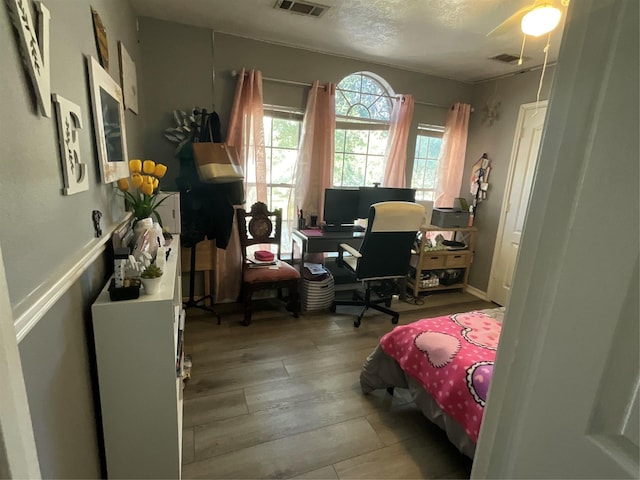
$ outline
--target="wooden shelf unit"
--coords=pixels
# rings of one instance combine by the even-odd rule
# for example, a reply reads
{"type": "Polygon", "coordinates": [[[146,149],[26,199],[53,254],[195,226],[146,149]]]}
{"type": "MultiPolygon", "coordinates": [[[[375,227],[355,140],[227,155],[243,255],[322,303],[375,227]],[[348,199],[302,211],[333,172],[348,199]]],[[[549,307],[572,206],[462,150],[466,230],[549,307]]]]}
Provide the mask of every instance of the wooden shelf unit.
{"type": "Polygon", "coordinates": [[[156,293],[147,296],[142,289],[138,300],[110,301],[107,284],[92,306],[93,333],[95,345],[101,412],[108,478],[180,478],[182,458],[182,424],[183,406],[182,349],[178,346],[182,336],[180,316],[184,314],[181,301],[180,252],[179,236],[174,236],[169,257],[166,262],[160,288],[156,293]]]}
{"type": "Polygon", "coordinates": [[[415,268],[415,273],[408,276],[407,283],[411,290],[414,297],[418,297],[421,293],[457,289],[466,289],[471,265],[473,258],[477,231],[476,227],[455,227],[448,228],[430,225],[420,229],[421,239],[418,252],[413,253],[411,260],[411,267],[415,268]],[[449,269],[464,269],[462,282],[450,285],[439,285],[435,287],[421,287],[421,278],[422,272],[432,271],[436,272],[449,269]],[[427,235],[431,233],[435,236],[436,232],[449,233],[453,232],[454,240],[465,242],[468,247],[463,250],[443,250],[425,251],[427,235]]]}

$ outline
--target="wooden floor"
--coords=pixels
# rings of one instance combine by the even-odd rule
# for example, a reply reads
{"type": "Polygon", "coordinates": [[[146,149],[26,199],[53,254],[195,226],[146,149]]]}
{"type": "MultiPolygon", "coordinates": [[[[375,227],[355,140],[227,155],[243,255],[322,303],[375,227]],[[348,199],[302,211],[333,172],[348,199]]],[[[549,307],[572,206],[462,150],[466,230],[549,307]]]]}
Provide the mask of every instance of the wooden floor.
{"type": "MultiPolygon", "coordinates": [[[[306,478],[310,479],[377,478],[469,478],[471,461],[459,453],[448,441],[444,432],[426,420],[412,403],[407,391],[397,389],[393,397],[381,390],[365,396],[360,391],[359,374],[362,364],[381,336],[392,328],[389,317],[371,310],[366,314],[359,329],[353,327],[354,307],[340,307],[335,315],[328,312],[305,314],[296,320],[276,302],[264,301],[261,311],[254,313],[253,323],[248,327],[240,326],[241,314],[235,305],[228,305],[220,326],[203,310],[189,309],[185,334],[185,350],[193,359],[192,377],[184,392],[183,478],[306,478]]],[[[393,308],[402,311],[399,323],[404,324],[423,318],[495,306],[464,293],[446,293],[427,297],[423,306],[394,303],[393,308]]]]}

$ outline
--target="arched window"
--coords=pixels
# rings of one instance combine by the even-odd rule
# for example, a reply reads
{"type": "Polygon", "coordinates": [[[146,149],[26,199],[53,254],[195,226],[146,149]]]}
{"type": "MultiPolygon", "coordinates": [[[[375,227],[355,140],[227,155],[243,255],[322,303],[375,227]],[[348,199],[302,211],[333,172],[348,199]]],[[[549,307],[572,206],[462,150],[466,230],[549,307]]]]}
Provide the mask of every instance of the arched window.
{"type": "Polygon", "coordinates": [[[336,90],[336,123],[334,165],[333,185],[346,187],[370,185],[377,182],[382,183],[384,172],[384,159],[394,92],[384,79],[370,72],[357,72],[342,79],[338,84],[336,90]]]}

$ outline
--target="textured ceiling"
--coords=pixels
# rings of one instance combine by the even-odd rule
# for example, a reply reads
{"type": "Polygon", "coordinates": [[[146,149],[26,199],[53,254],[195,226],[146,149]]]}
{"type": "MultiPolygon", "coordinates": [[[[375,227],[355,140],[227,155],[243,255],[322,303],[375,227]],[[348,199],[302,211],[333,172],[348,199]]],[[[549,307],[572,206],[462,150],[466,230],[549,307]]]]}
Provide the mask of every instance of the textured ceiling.
{"type": "MultiPolygon", "coordinates": [[[[308,17],[274,9],[275,0],[131,0],[138,15],[208,28],[221,32],[384,64],[467,82],[474,82],[542,65],[546,38],[527,38],[524,54],[529,59],[521,66],[504,64],[488,58],[504,53],[519,55],[522,39],[518,24],[506,34],[496,37],[486,37],[487,33],[519,9],[532,4],[532,0],[315,0],[314,2],[332,7],[320,18],[308,17]]],[[[553,62],[557,57],[564,21],[552,34],[548,61],[553,62]]]]}

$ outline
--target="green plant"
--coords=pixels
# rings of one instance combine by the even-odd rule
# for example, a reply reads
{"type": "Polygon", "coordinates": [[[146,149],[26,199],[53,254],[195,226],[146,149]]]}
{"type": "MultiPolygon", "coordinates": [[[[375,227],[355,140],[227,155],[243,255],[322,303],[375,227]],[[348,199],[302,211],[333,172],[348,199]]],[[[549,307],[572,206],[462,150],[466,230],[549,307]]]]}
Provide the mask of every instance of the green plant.
{"type": "Polygon", "coordinates": [[[141,278],[157,278],[162,276],[163,272],[161,269],[154,264],[152,264],[145,268],[141,275],[141,278]]]}

